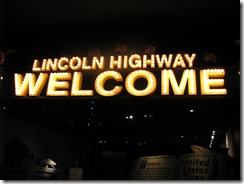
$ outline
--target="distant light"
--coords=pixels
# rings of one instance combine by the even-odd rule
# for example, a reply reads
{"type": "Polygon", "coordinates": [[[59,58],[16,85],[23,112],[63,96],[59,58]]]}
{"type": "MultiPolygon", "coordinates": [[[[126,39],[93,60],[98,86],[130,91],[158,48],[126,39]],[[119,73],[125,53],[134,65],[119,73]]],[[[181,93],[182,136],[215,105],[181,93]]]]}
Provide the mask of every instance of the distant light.
{"type": "Polygon", "coordinates": [[[2,75],[0,79],[3,80],[3,79],[2,75]]]}
{"type": "Polygon", "coordinates": [[[213,130],[212,133],[209,147],[211,148],[214,140],[215,130],[213,130]]]}
{"type": "Polygon", "coordinates": [[[193,108],[192,110],[191,108],[190,112],[194,112],[193,108]]]}
{"type": "Polygon", "coordinates": [[[124,117],[127,119],[133,119],[133,115],[129,115],[129,116],[124,117]]]}
{"type": "Polygon", "coordinates": [[[184,138],[183,134],[182,136],[181,134],[181,138],[184,138]]]}
{"type": "Polygon", "coordinates": [[[147,115],[144,115],[144,117],[147,117],[147,115]]]}
{"type": "Polygon", "coordinates": [[[239,76],[240,75],[240,71],[238,71],[239,76]]]}

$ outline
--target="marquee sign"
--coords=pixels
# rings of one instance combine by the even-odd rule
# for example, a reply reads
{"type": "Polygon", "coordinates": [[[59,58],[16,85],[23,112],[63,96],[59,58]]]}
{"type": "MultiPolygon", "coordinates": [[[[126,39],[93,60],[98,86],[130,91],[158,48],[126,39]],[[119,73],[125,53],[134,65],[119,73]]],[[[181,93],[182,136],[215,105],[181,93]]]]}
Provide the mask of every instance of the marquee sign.
{"type": "Polygon", "coordinates": [[[107,61],[104,56],[88,58],[73,57],[69,59],[65,57],[52,59],[35,60],[32,69],[32,73],[20,74],[14,73],[15,85],[15,96],[40,96],[43,94],[46,96],[82,96],[91,97],[97,95],[108,97],[119,95],[124,89],[129,95],[136,96],[148,96],[154,94],[156,89],[160,89],[160,96],[175,95],[180,96],[185,94],[187,90],[187,96],[202,95],[227,95],[227,89],[224,87],[225,83],[224,79],[225,73],[225,69],[205,69],[195,70],[194,63],[196,57],[196,53],[190,54],[177,54],[171,54],[153,55],[149,56],[145,55],[142,56],[137,54],[120,56],[111,56],[107,61]],[[83,88],[89,76],[95,74],[92,88],[88,89],[83,88]],[[144,79],[147,84],[142,89],[137,88],[135,84],[138,79],[144,79]],[[106,88],[105,84],[113,81],[113,88],[106,88]],[[175,75],[176,71],[181,71],[182,75],[178,79],[175,75]],[[160,72],[160,75],[155,76],[155,71],[160,72]],[[127,71],[126,77],[121,74],[127,71]],[[200,85],[200,90],[197,90],[197,85],[200,85]]]}

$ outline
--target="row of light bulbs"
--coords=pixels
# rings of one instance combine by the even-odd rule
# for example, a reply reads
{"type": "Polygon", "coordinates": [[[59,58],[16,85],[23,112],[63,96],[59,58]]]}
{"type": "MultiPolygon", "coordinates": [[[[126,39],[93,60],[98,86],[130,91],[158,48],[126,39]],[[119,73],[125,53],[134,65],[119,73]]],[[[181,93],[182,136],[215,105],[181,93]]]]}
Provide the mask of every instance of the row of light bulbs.
{"type": "MultiPolygon", "coordinates": [[[[160,57],[160,55],[151,55],[150,59],[147,58],[147,55],[143,55],[143,59],[141,61],[141,56],[137,54],[134,54],[129,57],[125,55],[126,56],[118,56],[118,60],[115,60],[115,57],[113,56],[110,57],[110,69],[115,69],[115,65],[119,69],[127,69],[129,64],[132,69],[147,68],[149,64],[151,68],[155,68],[156,63],[158,64],[158,68],[163,68],[165,63],[166,68],[178,68],[176,67],[186,68],[185,60],[187,61],[189,68],[193,67],[193,62],[196,56],[195,52],[191,57],[187,54],[182,55],[178,53],[173,61],[173,55],[172,53],[168,55],[164,54],[160,57]],[[173,64],[171,67],[172,60],[173,64]],[[183,58],[184,55],[185,61],[183,58]],[[156,62],[155,60],[156,57],[156,62]]],[[[88,65],[88,57],[79,58],[81,57],[72,57],[70,60],[66,57],[61,57],[60,59],[54,58],[56,59],[43,59],[42,63],[38,60],[34,60],[32,70],[33,72],[54,71],[58,71],[77,70],[89,70],[104,69],[105,65],[105,59],[102,55],[100,58],[96,57],[93,57],[91,66],[88,65]]]]}
{"type": "Polygon", "coordinates": [[[34,60],[33,66],[32,69],[33,72],[50,71],[58,71],[58,70],[62,71],[66,71],[70,69],[73,70],[81,70],[79,69],[85,70],[89,70],[104,69],[105,63],[104,57],[100,57],[100,59],[96,58],[98,57],[93,57],[92,64],[92,66],[89,66],[88,63],[88,59],[87,57],[83,57],[82,61],[81,58],[77,57],[73,57],[69,60],[68,58],[64,57],[63,57],[59,59],[55,58],[54,60],[50,59],[43,59],[42,64],[41,64],[39,60],[34,60]]]}
{"type": "Polygon", "coordinates": [[[128,74],[130,75],[126,78],[125,85],[126,89],[131,92],[134,96],[143,96],[151,94],[156,90],[156,79],[154,75],[150,72],[145,70],[138,70],[128,74]],[[144,78],[146,79],[148,83],[147,87],[143,90],[141,90],[135,89],[134,85],[135,81],[139,78],[144,78]]]}
{"type": "Polygon", "coordinates": [[[112,90],[108,90],[110,91],[104,89],[104,85],[106,81],[107,80],[111,78],[116,80],[116,82],[122,82],[123,80],[123,79],[120,73],[115,71],[107,71],[102,73],[96,78],[95,83],[95,88],[98,93],[103,96],[113,96],[120,93],[122,90],[122,86],[115,86],[112,90]]]}
{"type": "Polygon", "coordinates": [[[213,79],[209,77],[219,77],[221,78],[225,76],[225,70],[223,69],[206,69],[204,70],[200,70],[200,74],[201,78],[200,77],[201,83],[201,93],[204,94],[219,94],[223,95],[227,94],[227,90],[225,88],[221,88],[224,86],[224,79],[213,79]],[[212,87],[220,87],[220,89],[210,89],[210,85],[212,87]]]}
{"type": "MultiPolygon", "coordinates": [[[[47,91],[47,96],[69,96],[69,93],[67,89],[69,89],[69,84],[68,80],[72,80],[71,92],[71,96],[93,96],[94,94],[93,90],[81,90],[83,78],[82,72],[74,72],[72,78],[72,73],[68,72],[59,72],[55,73],[51,73],[50,76],[46,73],[40,73],[38,79],[36,79],[36,75],[32,73],[26,73],[25,78],[20,74],[15,74],[15,94],[18,96],[26,96],[29,89],[29,96],[39,96],[44,86],[47,82],[49,76],[48,86],[47,91]]],[[[184,70],[179,86],[175,76],[173,70],[161,70],[161,84],[162,88],[161,93],[163,95],[169,95],[169,83],[170,81],[175,95],[183,95],[188,81],[188,95],[197,95],[196,84],[196,71],[192,69],[184,70]]],[[[142,96],[151,95],[156,89],[157,81],[153,73],[149,71],[145,70],[137,70],[128,74],[125,80],[125,87],[127,91],[131,94],[135,96],[142,96]],[[147,79],[147,84],[146,88],[142,90],[136,89],[134,85],[137,79],[142,78],[147,79]]],[[[223,88],[224,84],[224,79],[215,79],[218,78],[224,77],[225,73],[224,69],[209,69],[205,70],[200,70],[201,92],[202,95],[217,95],[223,95],[227,94],[227,90],[223,88]],[[218,87],[214,89],[211,87],[218,87]]],[[[105,90],[104,87],[105,83],[108,79],[112,79],[118,82],[123,82],[123,77],[119,72],[115,71],[105,71],[98,75],[94,82],[94,86],[96,90],[100,95],[105,96],[114,96],[119,94],[122,90],[123,86],[116,86],[111,90],[105,90]]]]}
{"type": "Polygon", "coordinates": [[[196,75],[195,70],[192,69],[190,70],[187,69],[183,71],[182,77],[179,87],[173,72],[172,70],[162,70],[162,75],[161,73],[162,79],[162,85],[163,83],[162,94],[164,95],[168,95],[169,93],[169,80],[171,81],[172,87],[175,95],[183,95],[185,90],[185,87],[188,80],[188,91],[189,95],[195,95],[197,94],[196,89],[196,75]]]}
{"type": "Polygon", "coordinates": [[[212,133],[210,142],[209,147],[211,148],[214,140],[215,134],[215,130],[213,130],[212,133]]]}

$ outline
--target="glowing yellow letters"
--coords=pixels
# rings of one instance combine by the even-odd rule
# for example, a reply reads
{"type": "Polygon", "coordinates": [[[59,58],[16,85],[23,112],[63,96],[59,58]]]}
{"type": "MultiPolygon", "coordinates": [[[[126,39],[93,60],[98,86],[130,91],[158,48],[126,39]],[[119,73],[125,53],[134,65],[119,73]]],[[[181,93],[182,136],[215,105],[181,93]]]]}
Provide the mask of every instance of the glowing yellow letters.
{"type": "MultiPolygon", "coordinates": [[[[172,87],[173,95],[197,95],[197,83],[198,83],[196,71],[193,67],[193,64],[196,57],[195,53],[192,54],[174,54],[150,55],[152,56],[145,55],[141,56],[137,54],[120,56],[110,56],[110,61],[108,66],[110,70],[102,71],[94,80],[94,84],[93,89],[82,89],[82,83],[85,81],[81,70],[103,70],[105,67],[105,59],[103,56],[99,57],[93,57],[90,63],[87,57],[73,57],[70,59],[64,57],[52,59],[45,59],[41,62],[38,60],[34,60],[32,71],[40,73],[38,77],[35,74],[27,73],[24,77],[20,74],[15,74],[15,96],[41,96],[43,89],[47,89],[46,96],[94,96],[94,91],[96,91],[99,95],[108,97],[118,95],[122,92],[123,88],[131,95],[136,96],[144,96],[151,95],[156,91],[158,83],[161,89],[160,95],[165,96],[170,95],[170,90],[172,87]],[[141,78],[147,80],[147,86],[142,89],[136,89],[135,85],[136,81],[141,78]],[[161,81],[157,82],[155,74],[148,70],[156,69],[154,68],[162,69],[157,71],[161,77],[161,81]],[[134,70],[123,77],[119,71],[113,71],[113,69],[120,70],[130,69],[134,70]],[[104,89],[108,87],[104,84],[108,82],[112,79],[116,81],[116,84],[110,85],[111,89],[104,89]],[[177,69],[177,74],[172,70],[179,67],[183,69],[181,77],[177,69]]],[[[198,70],[200,75],[199,86],[201,95],[226,95],[228,90],[224,88],[224,83],[225,69],[202,69],[198,70]]]]}
{"type": "Polygon", "coordinates": [[[54,60],[48,59],[43,59],[42,64],[41,64],[39,60],[34,60],[33,66],[32,69],[33,72],[54,71],[60,70],[61,71],[66,71],[70,69],[73,70],[81,70],[79,69],[85,70],[89,70],[104,69],[105,61],[103,55],[102,57],[101,55],[100,60],[96,57],[93,57],[92,63],[91,67],[89,64],[88,66],[88,61],[87,57],[83,57],[82,61],[79,57],[73,57],[69,60],[68,58],[64,57],[63,57],[59,59],[55,58],[54,60]]]}
{"type": "Polygon", "coordinates": [[[187,82],[188,80],[188,94],[191,95],[195,95],[197,94],[196,85],[196,77],[195,70],[191,69],[191,70],[186,69],[188,70],[184,70],[183,73],[180,83],[180,85],[178,85],[177,81],[174,74],[172,70],[162,70],[161,75],[161,95],[169,95],[169,81],[171,82],[172,88],[175,95],[184,95],[184,93],[187,82]]]}
{"type": "Polygon", "coordinates": [[[69,96],[69,92],[66,90],[58,90],[61,89],[69,89],[69,83],[66,81],[61,81],[64,80],[69,80],[71,79],[71,75],[72,74],[64,72],[66,73],[51,73],[49,79],[47,91],[47,96],[69,96]]]}
{"type": "Polygon", "coordinates": [[[72,85],[71,92],[71,96],[93,96],[93,90],[81,90],[82,86],[82,84],[83,76],[81,72],[74,72],[73,76],[72,85]]]}
{"type": "Polygon", "coordinates": [[[138,71],[131,72],[127,77],[125,82],[125,86],[128,92],[133,95],[136,96],[143,96],[150,95],[155,91],[156,87],[156,79],[154,75],[150,72],[145,70],[136,70],[138,71]],[[140,79],[138,78],[142,78],[146,79],[148,84],[146,88],[142,90],[139,90],[134,87],[134,84],[137,79],[140,79]]]}
{"type": "Polygon", "coordinates": [[[29,88],[29,96],[39,96],[48,78],[48,74],[40,73],[40,74],[37,81],[36,82],[36,78],[35,74],[27,73],[25,76],[24,80],[23,81],[23,76],[20,74],[15,74],[15,92],[16,96],[26,96],[29,88]]]}
{"type": "MultiPolygon", "coordinates": [[[[27,96],[29,90],[29,96],[39,96],[41,93],[46,83],[47,83],[47,89],[46,96],[94,96],[94,92],[92,89],[86,90],[82,89],[83,75],[81,72],[74,72],[72,78],[72,73],[68,72],[64,72],[62,73],[50,73],[50,77],[48,73],[40,73],[37,80],[35,74],[27,73],[24,78],[21,74],[15,74],[15,92],[16,96],[27,96]]],[[[174,95],[186,95],[186,87],[188,84],[188,95],[197,95],[197,88],[196,71],[192,69],[185,69],[182,74],[181,78],[177,80],[173,70],[169,69],[169,70],[163,69],[165,70],[161,70],[161,95],[163,96],[170,95],[170,86],[172,88],[174,95]]],[[[145,70],[135,70],[127,75],[124,85],[128,93],[134,96],[143,96],[152,95],[155,91],[157,87],[157,80],[152,72],[145,70]],[[145,89],[135,89],[135,83],[138,78],[143,78],[147,80],[147,85],[145,89]]],[[[224,69],[209,69],[207,70],[200,70],[200,79],[201,95],[226,95],[227,91],[224,87],[224,80],[223,78],[225,74],[224,69]]],[[[122,84],[114,86],[114,88],[110,90],[104,88],[105,83],[110,79],[114,79],[117,83],[125,81],[122,76],[118,71],[104,71],[97,76],[94,82],[94,87],[97,93],[102,96],[114,96],[120,94],[123,88],[122,84]]]]}
{"type": "Polygon", "coordinates": [[[224,88],[220,88],[224,86],[224,79],[217,78],[220,77],[224,77],[225,73],[226,72],[222,69],[208,69],[206,70],[201,70],[200,72],[201,90],[201,94],[204,95],[225,95],[227,94],[227,90],[224,88]],[[217,89],[211,89],[211,87],[217,87],[217,89]]]}
{"type": "Polygon", "coordinates": [[[111,90],[105,90],[104,87],[105,82],[109,79],[115,79],[117,83],[118,82],[122,82],[123,80],[121,74],[115,71],[106,71],[98,75],[95,81],[95,83],[94,85],[97,92],[98,93],[102,96],[114,96],[119,94],[122,90],[122,86],[116,86],[111,90]]]}

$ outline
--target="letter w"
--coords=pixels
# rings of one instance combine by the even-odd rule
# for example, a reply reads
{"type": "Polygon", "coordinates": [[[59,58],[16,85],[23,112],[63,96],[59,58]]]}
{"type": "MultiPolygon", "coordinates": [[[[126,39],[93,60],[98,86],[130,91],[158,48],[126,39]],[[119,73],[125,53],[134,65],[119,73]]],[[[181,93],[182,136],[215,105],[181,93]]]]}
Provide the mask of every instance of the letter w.
{"type": "Polygon", "coordinates": [[[29,96],[39,96],[48,78],[48,74],[42,73],[40,73],[38,78],[36,81],[36,77],[35,74],[27,73],[23,80],[23,76],[20,74],[16,74],[14,75],[15,79],[15,95],[18,96],[26,96],[29,89],[29,96]]]}

